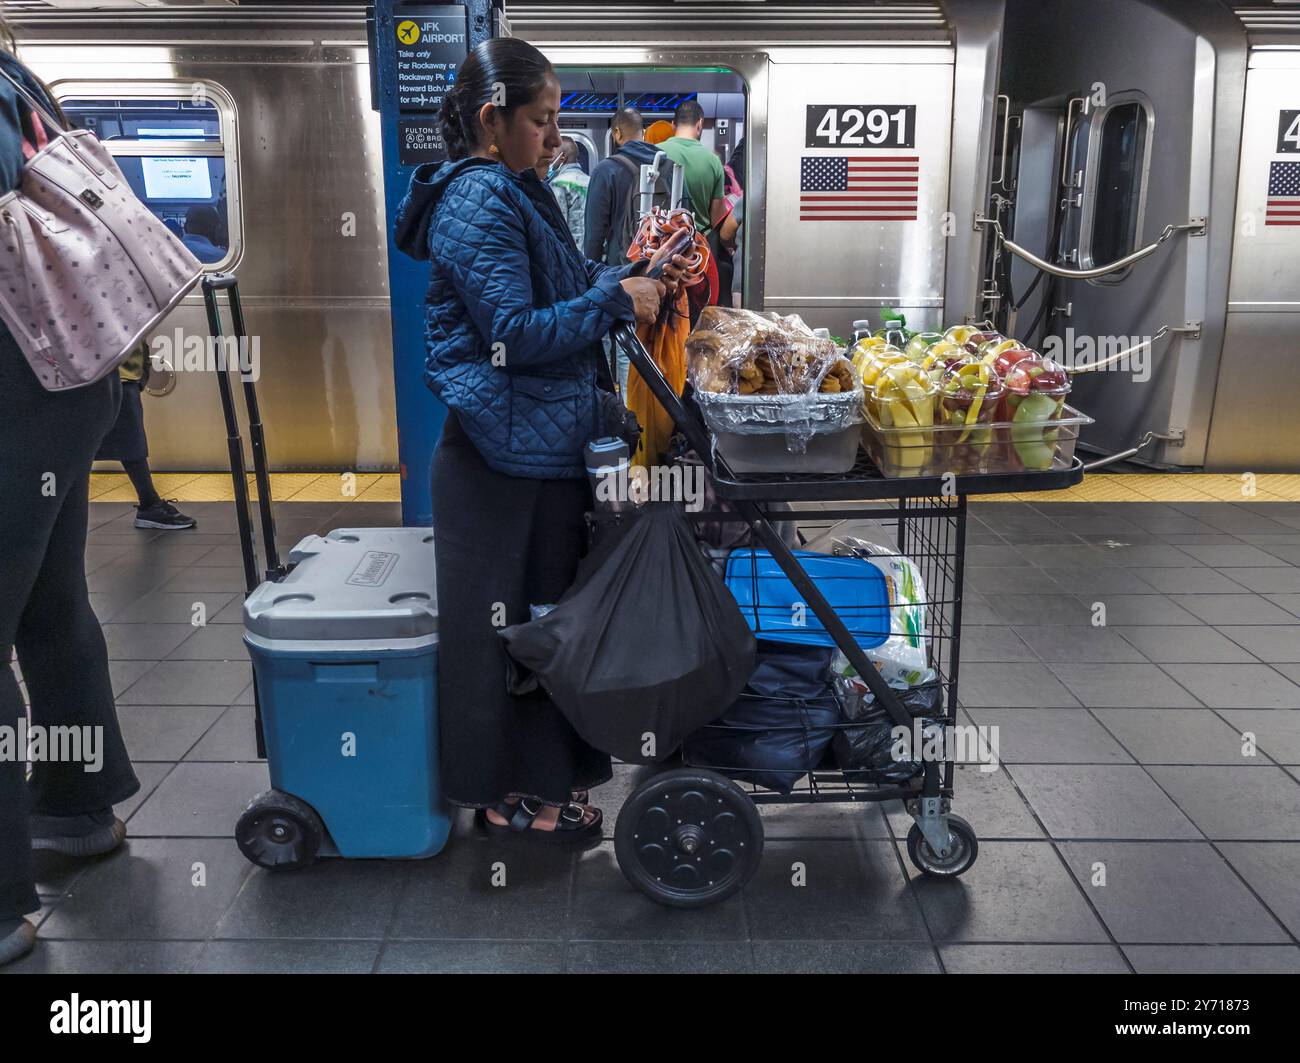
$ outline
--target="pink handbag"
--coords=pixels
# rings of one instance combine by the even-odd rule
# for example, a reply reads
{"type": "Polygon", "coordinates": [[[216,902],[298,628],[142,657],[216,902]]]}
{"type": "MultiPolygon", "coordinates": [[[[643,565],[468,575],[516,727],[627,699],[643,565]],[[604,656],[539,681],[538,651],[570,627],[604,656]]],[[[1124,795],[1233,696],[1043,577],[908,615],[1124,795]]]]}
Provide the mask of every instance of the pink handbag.
{"type": "Polygon", "coordinates": [[[135,195],[110,154],[90,131],[64,130],[26,88],[0,66],[1,73],[54,134],[48,145],[26,162],[18,188],[0,198],[0,314],[45,390],[58,391],[89,385],[111,373],[199,280],[203,266],[135,195]]]}

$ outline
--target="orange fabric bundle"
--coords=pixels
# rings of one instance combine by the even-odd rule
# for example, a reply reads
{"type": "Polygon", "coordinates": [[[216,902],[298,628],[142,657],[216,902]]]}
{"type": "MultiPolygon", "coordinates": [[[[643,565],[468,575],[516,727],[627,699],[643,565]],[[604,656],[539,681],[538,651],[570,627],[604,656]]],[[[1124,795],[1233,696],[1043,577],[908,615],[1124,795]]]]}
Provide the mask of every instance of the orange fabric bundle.
{"type": "MultiPolygon", "coordinates": [[[[686,379],[685,341],[690,331],[688,287],[699,283],[705,278],[710,259],[707,241],[695,229],[693,216],[689,210],[666,211],[656,207],[644,218],[628,254],[631,261],[651,258],[657,249],[686,228],[693,234],[693,239],[681,253],[689,261],[675,296],[667,297],[657,323],[637,326],[638,337],[676,394],[682,394],[686,379]]],[[[627,403],[644,430],[633,463],[644,467],[662,463],[674,429],[673,422],[634,367],[629,370],[627,403]]]]}
{"type": "MultiPolygon", "coordinates": [[[[680,286],[675,296],[669,298],[670,309],[666,317],[654,325],[637,325],[637,335],[676,394],[682,394],[686,378],[685,342],[690,330],[686,289],[680,286]]],[[[652,393],[640,374],[633,366],[629,371],[627,404],[635,414],[643,430],[633,464],[648,467],[662,462],[674,429],[672,419],[652,393]]]]}

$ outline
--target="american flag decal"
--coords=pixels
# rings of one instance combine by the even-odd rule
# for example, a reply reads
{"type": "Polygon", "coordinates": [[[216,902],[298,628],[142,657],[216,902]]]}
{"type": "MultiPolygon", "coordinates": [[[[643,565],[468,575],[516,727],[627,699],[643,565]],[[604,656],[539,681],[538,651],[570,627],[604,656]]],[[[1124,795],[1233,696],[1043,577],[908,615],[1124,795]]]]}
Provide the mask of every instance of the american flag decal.
{"type": "Polygon", "coordinates": [[[801,156],[800,221],[911,221],[917,219],[918,199],[919,155],[876,155],[872,156],[801,156]]]}
{"type": "Polygon", "coordinates": [[[1300,162],[1292,161],[1272,162],[1270,166],[1265,225],[1300,225],[1300,162]]]}

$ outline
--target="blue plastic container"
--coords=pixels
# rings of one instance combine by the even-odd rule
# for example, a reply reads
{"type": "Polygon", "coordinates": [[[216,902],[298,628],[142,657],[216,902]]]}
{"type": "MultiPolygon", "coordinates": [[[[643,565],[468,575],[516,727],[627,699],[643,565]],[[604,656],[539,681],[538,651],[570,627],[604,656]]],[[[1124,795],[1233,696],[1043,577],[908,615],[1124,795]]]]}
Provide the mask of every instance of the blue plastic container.
{"type": "Polygon", "coordinates": [[[341,529],[302,540],[289,556],[295,567],[282,582],[263,584],[245,603],[245,635],[257,681],[272,787],[312,805],[329,834],[320,854],[359,858],[420,858],[439,853],[448,838],[452,822],[440,793],[437,703],[438,630],[432,534],[428,529],[341,529]]]}
{"type": "MultiPolygon", "coordinates": [[[[735,549],[726,558],[725,581],[755,635],[769,641],[818,646],[834,646],[835,642],[767,550],[735,549]]],[[[797,559],[861,647],[868,649],[881,645],[890,635],[890,612],[888,590],[883,573],[869,561],[861,558],[826,555],[807,551],[795,551],[797,559]]]]}

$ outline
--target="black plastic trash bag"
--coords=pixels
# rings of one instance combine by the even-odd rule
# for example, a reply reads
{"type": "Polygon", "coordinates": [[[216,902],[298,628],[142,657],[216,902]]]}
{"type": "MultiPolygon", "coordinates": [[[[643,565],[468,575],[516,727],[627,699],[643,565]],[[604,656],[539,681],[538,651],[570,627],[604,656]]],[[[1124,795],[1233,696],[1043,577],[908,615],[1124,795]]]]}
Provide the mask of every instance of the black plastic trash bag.
{"type": "Polygon", "coordinates": [[[660,761],[677,749],[685,735],[722,714],[743,687],[754,667],[755,641],[733,597],[702,554],[678,504],[650,502],[605,533],[580,567],[574,584],[545,617],[501,630],[512,660],[535,673],[542,686],[582,738],[595,747],[632,763],[660,761]]]}
{"type": "MultiPolygon", "coordinates": [[[[833,734],[832,751],[836,763],[853,782],[897,783],[906,781],[922,773],[922,764],[909,760],[895,760],[893,751],[895,723],[868,692],[856,697],[840,697],[841,719],[862,726],[841,727],[833,734]]],[[[942,715],[942,688],[938,680],[897,692],[904,708],[915,718],[921,719],[923,727],[944,722],[934,718],[942,715]]]]}
{"type": "Polygon", "coordinates": [[[835,732],[834,727],[839,721],[839,706],[827,678],[833,648],[808,648],[765,642],[760,645],[756,667],[743,693],[721,718],[687,738],[683,752],[690,765],[711,768],[734,778],[788,794],[801,777],[818,767],[835,732]]]}

